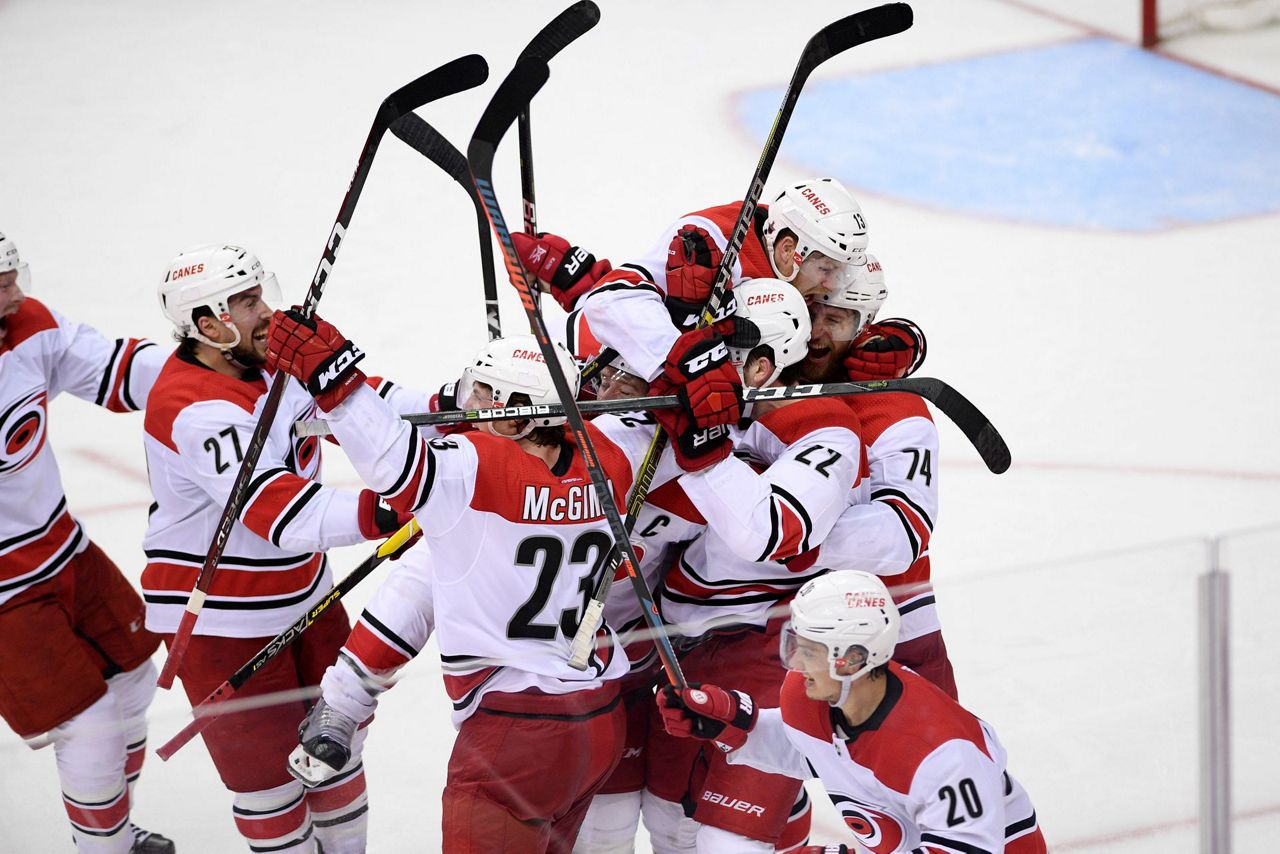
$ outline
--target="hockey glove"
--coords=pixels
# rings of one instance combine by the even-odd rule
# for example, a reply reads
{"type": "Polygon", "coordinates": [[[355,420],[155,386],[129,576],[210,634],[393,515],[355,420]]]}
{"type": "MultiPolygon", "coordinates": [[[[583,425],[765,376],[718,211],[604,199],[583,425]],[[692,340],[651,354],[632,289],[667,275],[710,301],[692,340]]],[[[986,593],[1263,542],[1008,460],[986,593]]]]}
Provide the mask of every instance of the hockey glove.
{"type": "Polygon", "coordinates": [[[296,305],[287,311],[275,311],[269,330],[266,363],[269,369],[286,373],[300,380],[315,399],[322,410],[331,411],[366,380],[366,374],[355,366],[364,358],[365,353],[347,339],[331,324],[317,316],[307,319],[296,305]]]}
{"type": "Polygon", "coordinates": [[[456,411],[460,409],[456,399],[457,381],[444,383],[438,392],[432,395],[427,409],[431,412],[456,411]]]}
{"type": "Polygon", "coordinates": [[[575,303],[582,295],[591,290],[599,279],[612,270],[611,263],[606,259],[596,260],[594,255],[581,247],[571,246],[564,238],[548,233],[540,233],[535,237],[515,232],[511,237],[524,267],[538,282],[541,288],[551,294],[566,312],[572,311],[575,303]]]}
{"type": "MultiPolygon", "coordinates": [[[[388,505],[379,494],[369,489],[363,489],[359,494],[357,513],[357,519],[361,535],[368,540],[376,540],[383,539],[397,532],[413,518],[412,514],[396,510],[388,505]]],[[[396,560],[422,536],[420,531],[400,548],[388,557],[392,560],[396,560]]]]}
{"type": "Polygon", "coordinates": [[[738,691],[728,691],[711,684],[689,683],[688,689],[681,690],[667,684],[657,693],[657,701],[665,730],[671,735],[714,741],[721,750],[729,752],[743,746],[757,721],[758,709],[751,695],[738,691]]]}
{"type": "Polygon", "coordinates": [[[853,849],[843,844],[826,846],[818,845],[810,845],[795,849],[796,854],[857,854],[857,849],[853,849]]]}
{"type": "Polygon", "coordinates": [[[679,329],[692,329],[710,296],[723,253],[706,230],[687,223],[670,242],[666,267],[667,296],[666,304],[673,321],[679,329]]]}
{"type": "Polygon", "coordinates": [[[684,471],[699,471],[724,459],[732,451],[728,427],[740,420],[743,402],[741,382],[736,370],[730,363],[726,342],[709,329],[686,332],[674,344],[664,364],[662,373],[650,384],[650,395],[676,394],[681,404],[680,408],[653,410],[654,417],[672,439],[677,462],[684,471]]]}
{"type": "Polygon", "coordinates": [[[878,323],[868,324],[852,343],[850,354],[843,362],[851,381],[861,381],[899,379],[911,375],[920,367],[926,357],[927,343],[924,334],[912,321],[904,319],[889,319],[878,323]]]}

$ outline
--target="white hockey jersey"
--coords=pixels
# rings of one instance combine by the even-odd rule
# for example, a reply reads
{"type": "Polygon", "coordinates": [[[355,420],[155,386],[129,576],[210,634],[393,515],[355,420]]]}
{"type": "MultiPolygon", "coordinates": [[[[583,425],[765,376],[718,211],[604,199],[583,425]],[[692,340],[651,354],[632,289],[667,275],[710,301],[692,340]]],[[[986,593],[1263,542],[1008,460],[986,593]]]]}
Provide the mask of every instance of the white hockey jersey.
{"type": "Polygon", "coordinates": [[[1011,854],[1043,854],[1046,848],[1030,798],[1006,769],[1006,754],[993,729],[914,672],[889,662],[885,698],[869,720],[853,727],[827,703],[807,698],[802,673],[788,672],[777,709],[760,709],[758,722],[742,747],[728,754],[728,762],[801,779],[820,778],[831,800],[861,844],[876,854],[970,854],[974,852],[1007,852],[1011,854]]]}
{"type": "MultiPolygon", "coordinates": [[[[456,725],[462,724],[488,692],[514,693],[534,689],[550,695],[592,689],[628,673],[625,655],[617,653],[612,631],[584,673],[568,667],[570,645],[583,611],[608,560],[612,538],[581,455],[568,437],[556,464],[551,468],[509,439],[477,431],[425,440],[370,391],[360,388],[328,415],[332,428],[361,477],[395,508],[414,513],[423,529],[427,549],[412,548],[400,561],[407,566],[429,565],[437,638],[456,725]]],[[[594,426],[587,428],[618,505],[623,508],[636,462],[594,426]]]]}
{"type": "Polygon", "coordinates": [[[843,398],[861,420],[870,471],[870,502],[849,508],[838,521],[819,549],[816,561],[822,568],[851,569],[882,575],[902,617],[899,644],[941,630],[930,573],[929,545],[938,510],[938,432],[925,402],[917,396],[903,393],[878,393],[843,398]]]}
{"type": "MultiPolygon", "coordinates": [[[[248,496],[229,537],[194,634],[230,637],[270,637],[280,632],[327,592],[333,580],[323,552],[331,547],[363,542],[357,518],[358,494],[325,487],[320,482],[320,442],[316,437],[294,437],[293,421],[316,417],[316,403],[300,384],[289,379],[248,490],[248,496]]],[[[156,384],[145,421],[145,448],[154,500],[144,541],[147,564],[141,577],[149,631],[174,633],[200,570],[266,398],[270,375],[255,368],[236,378],[215,372],[179,351],[168,360],[156,384]]],[[[381,382],[383,392],[396,395],[400,388],[381,382]]],[[[410,395],[405,408],[425,402],[410,395]]]]}
{"type": "Polygon", "coordinates": [[[827,399],[805,399],[771,410],[735,434],[735,449],[765,468],[759,474],[745,461],[734,456],[704,471],[683,476],[679,484],[707,523],[705,531],[684,549],[668,572],[661,597],[663,615],[685,637],[696,638],[712,630],[743,626],[765,627],[775,610],[816,574],[811,551],[821,544],[847,506],[868,500],[859,422],[847,405],[827,399]]]}
{"type": "MultiPolygon", "coordinates": [[[[654,246],[639,259],[621,266],[605,276],[576,303],[598,340],[605,346],[616,349],[637,374],[649,381],[657,376],[668,353],[680,333],[663,303],[667,293],[666,266],[670,241],[688,223],[704,229],[723,252],[741,209],[741,201],[693,212],[670,224],[661,234],[654,246]]],[[[768,206],[757,206],[753,221],[731,273],[731,281],[735,284],[743,279],[774,276],[763,242],[762,233],[768,206]]]]}
{"type": "Polygon", "coordinates": [[[48,442],[48,401],[64,391],[117,413],[143,409],[167,353],[150,341],[132,338],[108,339],[92,327],[71,321],[29,296],[7,320],[7,332],[0,346],[0,604],[33,585],[53,577],[76,555],[88,546],[88,538],[68,510],[53,449],[48,442]]]}

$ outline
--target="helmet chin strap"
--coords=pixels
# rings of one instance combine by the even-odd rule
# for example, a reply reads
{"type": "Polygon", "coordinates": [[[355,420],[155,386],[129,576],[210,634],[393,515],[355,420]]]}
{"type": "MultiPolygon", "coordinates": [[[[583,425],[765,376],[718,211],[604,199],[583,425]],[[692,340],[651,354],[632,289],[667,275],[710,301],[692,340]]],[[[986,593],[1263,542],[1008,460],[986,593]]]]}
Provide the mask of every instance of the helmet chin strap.
{"type": "Polygon", "coordinates": [[[241,343],[241,336],[238,328],[233,324],[223,319],[223,324],[233,333],[233,340],[229,343],[213,341],[200,333],[198,325],[193,325],[189,336],[207,345],[220,350],[230,358],[230,352],[241,343]]]}

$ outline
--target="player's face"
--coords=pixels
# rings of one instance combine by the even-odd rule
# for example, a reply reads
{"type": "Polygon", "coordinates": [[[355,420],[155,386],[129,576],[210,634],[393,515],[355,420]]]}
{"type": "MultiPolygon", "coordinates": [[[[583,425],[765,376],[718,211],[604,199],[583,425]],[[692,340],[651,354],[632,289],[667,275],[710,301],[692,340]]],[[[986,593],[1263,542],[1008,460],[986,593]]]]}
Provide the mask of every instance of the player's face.
{"type": "Polygon", "coordinates": [[[804,675],[806,694],[810,699],[832,702],[839,700],[842,684],[830,675],[827,646],[796,635],[792,635],[793,640],[789,646],[787,659],[785,663],[788,668],[804,675]]]}
{"type": "Polygon", "coordinates": [[[840,365],[848,352],[857,327],[859,315],[857,311],[816,302],[808,305],[812,328],[808,351],[801,368],[801,377],[808,382],[824,382],[845,379],[840,365]]]}
{"type": "MultiPolygon", "coordinates": [[[[474,382],[470,393],[466,400],[459,403],[463,410],[492,408],[496,406],[493,396],[492,386],[482,382],[474,382]]],[[[494,433],[503,436],[516,436],[522,423],[515,420],[504,420],[500,421],[487,422],[494,433]]]]}
{"type": "Polygon", "coordinates": [[[611,367],[606,367],[600,373],[598,383],[597,399],[602,400],[633,399],[646,395],[649,389],[649,383],[634,374],[611,367]]]}
{"type": "Polygon", "coordinates": [[[256,286],[229,298],[228,303],[230,322],[239,331],[240,341],[232,351],[233,356],[240,364],[253,366],[264,364],[267,345],[267,335],[273,309],[263,300],[263,290],[261,286],[256,286]]]}
{"type": "Polygon", "coordinates": [[[818,252],[813,251],[799,263],[799,270],[792,283],[807,300],[821,292],[833,293],[841,285],[845,271],[845,265],[818,252]]]}
{"type": "Polygon", "coordinates": [[[6,318],[16,312],[21,305],[25,297],[17,283],[19,274],[17,270],[12,270],[0,274],[0,343],[2,343],[7,333],[7,327],[6,318]]]}

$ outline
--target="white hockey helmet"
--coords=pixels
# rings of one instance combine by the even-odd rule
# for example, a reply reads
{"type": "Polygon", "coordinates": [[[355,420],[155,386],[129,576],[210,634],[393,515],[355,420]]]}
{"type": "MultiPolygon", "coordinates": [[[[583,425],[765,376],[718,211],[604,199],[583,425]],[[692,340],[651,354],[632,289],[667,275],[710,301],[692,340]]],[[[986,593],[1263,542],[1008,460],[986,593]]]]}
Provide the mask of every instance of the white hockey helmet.
{"type": "MultiPolygon", "coordinates": [[[[533,406],[559,403],[560,399],[537,341],[533,335],[523,334],[491,340],[477,355],[471,364],[463,370],[457,389],[456,398],[460,405],[471,397],[476,382],[491,386],[493,407],[511,406],[511,397],[516,394],[526,395],[533,406]]],[[[562,344],[553,343],[556,355],[572,392],[576,396],[579,383],[577,366],[571,354],[562,344]]],[[[512,438],[521,438],[537,427],[562,425],[566,419],[563,415],[532,418],[521,433],[512,438]]],[[[479,428],[494,433],[493,422],[480,422],[479,428]]]]}
{"type": "Polygon", "coordinates": [[[817,252],[845,266],[845,276],[852,275],[849,269],[865,263],[865,250],[868,244],[866,223],[860,206],[849,191],[834,178],[818,178],[804,181],[786,188],[770,206],[763,231],[764,242],[774,274],[786,281],[793,281],[810,253],[817,252]],[[797,243],[793,256],[795,264],[789,277],[780,275],[774,257],[774,248],[779,235],[784,229],[794,233],[797,243]]]}
{"type": "Polygon", "coordinates": [[[24,293],[30,293],[30,276],[27,264],[22,262],[17,248],[13,241],[0,231],[0,273],[17,270],[17,287],[24,293]]]}
{"type": "Polygon", "coordinates": [[[833,293],[823,292],[814,296],[815,301],[835,307],[853,311],[857,315],[851,337],[855,337],[867,325],[872,323],[887,297],[884,275],[881,265],[875,256],[867,252],[865,265],[854,268],[853,276],[846,286],[833,293]]]}
{"type": "MultiPolygon", "coordinates": [[[[566,318],[566,346],[580,368],[588,364],[605,349],[592,331],[582,309],[578,308],[571,312],[566,318]]],[[[614,370],[639,376],[638,372],[629,365],[619,353],[588,382],[587,389],[591,394],[598,394],[605,371],[614,370]]]]}
{"type": "Polygon", "coordinates": [[[757,278],[744,281],[734,287],[736,330],[728,341],[730,360],[741,374],[752,350],[765,344],[773,350],[774,371],[761,386],[767,386],[775,381],[785,368],[806,358],[811,331],[811,324],[805,300],[791,284],[779,279],[757,278]]]}
{"type": "Polygon", "coordinates": [[[780,652],[784,666],[790,669],[797,647],[797,637],[826,646],[830,676],[844,683],[839,704],[846,700],[851,683],[890,660],[898,639],[900,627],[900,615],[884,583],[878,576],[856,570],[834,570],[823,574],[805,584],[791,603],[791,619],[782,632],[780,652]],[[839,673],[850,663],[850,653],[856,649],[864,654],[863,666],[850,674],[839,673]]]}
{"type": "Polygon", "coordinates": [[[265,271],[259,259],[246,249],[233,245],[211,244],[184,251],[170,261],[158,290],[162,310],[182,337],[190,337],[223,350],[231,350],[240,343],[239,331],[231,321],[229,302],[231,297],[257,286],[262,287],[262,299],[268,306],[277,307],[281,302],[280,290],[275,274],[265,271]],[[207,308],[234,332],[234,340],[229,344],[220,344],[204,337],[192,315],[194,310],[201,307],[207,308]]]}

